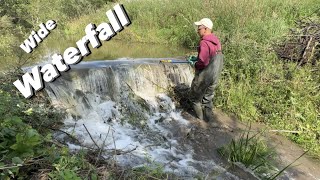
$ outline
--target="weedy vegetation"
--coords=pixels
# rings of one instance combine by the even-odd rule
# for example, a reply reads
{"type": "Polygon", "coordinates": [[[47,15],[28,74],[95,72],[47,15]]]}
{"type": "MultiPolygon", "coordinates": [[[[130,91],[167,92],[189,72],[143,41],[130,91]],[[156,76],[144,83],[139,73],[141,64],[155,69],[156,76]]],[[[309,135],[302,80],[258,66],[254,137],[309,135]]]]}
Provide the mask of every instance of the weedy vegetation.
{"type": "MultiPolygon", "coordinates": [[[[212,18],[214,23],[214,32],[221,40],[225,57],[225,65],[216,95],[215,106],[230,114],[235,114],[241,121],[250,122],[256,121],[278,130],[286,130],[299,133],[285,133],[283,134],[301,146],[316,158],[320,157],[320,89],[319,46],[314,46],[318,41],[315,37],[311,43],[315,43],[311,46],[312,63],[300,63],[301,61],[282,60],[276,47],[283,47],[283,42],[287,42],[291,36],[290,29],[295,27],[298,36],[306,33],[295,23],[299,20],[311,18],[313,24],[320,24],[320,11],[318,7],[319,0],[285,0],[281,1],[271,0],[238,0],[212,1],[208,0],[200,1],[195,0],[175,1],[145,0],[137,0],[123,2],[132,23],[126,30],[118,34],[114,39],[129,42],[157,43],[166,45],[170,44],[186,47],[193,51],[198,42],[198,37],[192,25],[193,22],[204,17],[212,18]]],[[[34,100],[30,101],[22,99],[11,83],[19,76],[15,74],[6,74],[1,78],[0,105],[1,129],[0,134],[1,178],[25,178],[33,175],[43,168],[43,173],[58,179],[95,176],[102,172],[90,165],[88,158],[72,154],[54,143],[49,130],[43,127],[58,127],[61,114],[57,113],[48,105],[42,105],[34,100]],[[62,170],[59,166],[66,166],[62,170]]],[[[61,49],[67,48],[70,39],[77,39],[83,36],[83,28],[89,23],[99,24],[107,18],[101,15],[112,6],[114,2],[105,0],[93,1],[54,1],[18,0],[18,1],[0,1],[0,61],[2,70],[12,69],[18,69],[22,66],[38,61],[46,54],[53,51],[50,47],[54,45],[61,49]],[[18,47],[36,26],[50,19],[56,20],[58,24],[57,28],[31,55],[24,52],[18,47]]],[[[239,140],[234,140],[227,149],[229,158],[256,167],[255,172],[265,166],[254,163],[255,158],[262,158],[260,162],[266,162],[262,157],[269,157],[265,145],[254,137],[243,134],[239,140]]],[[[312,33],[317,36],[317,31],[312,33]]]]}

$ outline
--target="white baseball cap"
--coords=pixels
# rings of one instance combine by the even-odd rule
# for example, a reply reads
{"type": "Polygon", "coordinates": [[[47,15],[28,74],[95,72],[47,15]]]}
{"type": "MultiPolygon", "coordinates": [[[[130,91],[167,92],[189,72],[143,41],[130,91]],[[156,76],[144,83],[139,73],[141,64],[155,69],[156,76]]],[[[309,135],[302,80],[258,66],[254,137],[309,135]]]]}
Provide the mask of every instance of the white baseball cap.
{"type": "Polygon", "coordinates": [[[197,26],[202,25],[210,29],[212,29],[213,25],[212,21],[208,18],[204,18],[200,20],[201,21],[195,22],[193,23],[197,26]]]}

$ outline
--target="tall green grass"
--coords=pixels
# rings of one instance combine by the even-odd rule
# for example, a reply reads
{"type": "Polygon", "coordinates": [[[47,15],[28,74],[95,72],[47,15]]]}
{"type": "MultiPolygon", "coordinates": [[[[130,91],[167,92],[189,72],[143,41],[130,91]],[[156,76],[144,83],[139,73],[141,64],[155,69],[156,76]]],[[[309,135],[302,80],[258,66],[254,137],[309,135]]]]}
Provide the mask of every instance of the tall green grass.
{"type": "Polygon", "coordinates": [[[251,129],[251,123],[239,136],[237,139],[232,139],[230,143],[217,150],[220,154],[228,159],[228,161],[235,163],[242,163],[246,168],[251,169],[253,173],[257,176],[262,179],[270,179],[271,175],[277,173],[274,163],[275,163],[276,152],[269,147],[260,136],[265,132],[257,132],[254,134],[250,133],[251,129]]]}
{"type": "Polygon", "coordinates": [[[265,141],[262,137],[266,133],[263,131],[253,133],[251,130],[251,123],[249,123],[244,131],[240,133],[239,137],[236,139],[232,139],[230,143],[218,149],[219,154],[229,159],[227,160],[234,163],[242,163],[245,167],[249,169],[257,176],[262,179],[270,180],[277,179],[282,173],[303,156],[309,151],[306,151],[289,164],[280,170],[277,169],[275,165],[276,159],[276,154],[275,150],[268,146],[265,141]]]}
{"type": "MultiPolygon", "coordinates": [[[[285,134],[306,149],[310,149],[313,154],[320,154],[320,119],[320,97],[319,90],[320,78],[319,67],[312,67],[308,66],[295,70],[295,64],[280,61],[272,50],[273,45],[287,34],[290,28],[294,27],[294,22],[317,11],[320,0],[285,0],[281,1],[273,0],[187,0],[135,0],[122,2],[132,22],[130,26],[113,38],[131,42],[141,42],[171,44],[179,46],[192,47],[197,45],[199,39],[191,23],[205,17],[213,19],[214,24],[213,31],[221,39],[225,58],[225,65],[219,86],[217,90],[214,103],[216,107],[220,108],[229,113],[236,114],[242,121],[258,121],[266,123],[272,128],[299,131],[299,134],[285,134]]],[[[76,17],[66,22],[67,17],[54,19],[64,25],[55,31],[68,38],[76,39],[83,36],[85,26],[89,23],[99,24],[108,20],[104,13],[113,7],[114,3],[108,3],[98,10],[94,9],[80,17],[76,17]]],[[[3,43],[9,39],[2,39],[3,43]]]]}
{"type": "Polygon", "coordinates": [[[282,62],[272,50],[273,46],[285,36],[294,25],[295,21],[311,14],[317,10],[318,0],[308,0],[304,1],[294,0],[286,0],[282,1],[270,0],[257,1],[253,0],[199,1],[194,0],[180,1],[164,1],[140,0],[123,3],[132,21],[132,25],[121,34],[119,38],[135,41],[170,43],[190,47],[198,44],[198,38],[191,23],[206,16],[214,20],[214,31],[221,39],[225,56],[225,66],[215,100],[215,106],[221,108],[230,113],[235,113],[242,121],[258,121],[266,123],[272,128],[299,131],[299,134],[285,134],[306,149],[310,149],[313,154],[320,154],[319,134],[320,130],[320,120],[319,68],[306,66],[294,71],[295,64],[282,62]]]}

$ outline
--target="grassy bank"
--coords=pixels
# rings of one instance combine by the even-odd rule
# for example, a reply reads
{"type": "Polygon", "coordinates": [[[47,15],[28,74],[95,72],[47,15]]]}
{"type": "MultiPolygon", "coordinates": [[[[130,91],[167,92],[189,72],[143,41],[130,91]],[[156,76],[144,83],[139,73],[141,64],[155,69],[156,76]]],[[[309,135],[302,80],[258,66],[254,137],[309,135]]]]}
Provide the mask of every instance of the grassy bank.
{"type": "MultiPolygon", "coordinates": [[[[132,22],[130,26],[113,38],[134,42],[141,42],[171,44],[188,47],[197,45],[198,39],[191,23],[204,17],[208,17],[214,19],[214,31],[221,39],[225,56],[225,66],[220,84],[216,94],[215,106],[235,115],[243,121],[261,121],[275,129],[296,131],[300,133],[289,133],[285,134],[306,149],[310,149],[312,154],[320,154],[319,134],[320,130],[320,96],[319,91],[320,75],[319,66],[315,67],[307,66],[295,70],[295,64],[280,61],[272,50],[273,45],[289,32],[289,28],[294,27],[294,21],[311,14],[316,11],[319,0],[286,0],[282,1],[270,0],[257,1],[253,0],[199,1],[194,0],[178,1],[136,0],[123,3],[132,22]]],[[[83,37],[85,26],[89,23],[99,24],[108,21],[104,12],[112,8],[113,4],[89,6],[85,11],[69,4],[70,8],[59,9],[59,6],[46,1],[47,5],[52,5],[52,14],[41,11],[37,19],[32,19],[32,24],[46,21],[49,17],[56,20],[59,25],[54,33],[59,34],[66,38],[73,36],[83,37]]],[[[26,27],[12,30],[13,26],[8,23],[1,35],[1,52],[2,62],[8,63],[17,60],[26,59],[26,56],[19,56],[19,52],[15,50],[21,42],[21,37],[26,37],[31,30],[26,27]],[[5,47],[6,42],[13,46],[5,47]]],[[[40,46],[49,46],[50,38],[40,46]]],[[[51,40],[56,41],[54,34],[51,34],[51,40]]],[[[10,22],[3,18],[0,22],[10,22]]],[[[35,12],[33,17],[37,17],[35,12]]]]}
{"type": "Polygon", "coordinates": [[[320,112],[319,75],[319,66],[306,66],[295,70],[296,63],[286,63],[278,59],[271,47],[283,38],[294,25],[294,21],[309,15],[316,11],[319,1],[309,0],[303,2],[296,0],[277,1],[267,0],[257,2],[253,0],[227,1],[173,1],[169,3],[165,1],[133,1],[124,4],[132,21],[132,25],[118,36],[132,41],[140,41],[166,43],[172,43],[185,46],[192,46],[197,44],[198,38],[191,23],[203,17],[209,17],[214,19],[214,31],[222,39],[225,57],[225,69],[216,96],[215,106],[236,115],[243,121],[262,121],[274,129],[297,131],[300,133],[289,133],[285,134],[306,149],[310,149],[313,155],[320,155],[320,144],[319,139],[320,125],[319,116],[320,112]]]}
{"type": "MultiPolygon", "coordinates": [[[[204,17],[208,17],[214,19],[214,31],[221,39],[225,56],[225,66],[219,86],[216,93],[215,106],[229,113],[234,114],[243,121],[258,121],[266,124],[273,129],[294,131],[297,132],[284,134],[306,149],[310,149],[310,153],[319,158],[320,150],[320,74],[319,66],[306,66],[296,69],[296,64],[279,60],[272,49],[273,45],[284,37],[294,25],[294,21],[311,14],[319,17],[320,13],[312,14],[316,10],[320,0],[286,0],[282,1],[270,0],[226,0],[204,1],[188,0],[184,1],[134,0],[123,3],[132,22],[130,26],[113,38],[130,42],[136,42],[157,43],[188,47],[197,46],[198,38],[191,23],[204,17]]],[[[41,168],[49,170],[43,174],[57,179],[73,178],[99,176],[98,169],[89,163],[90,158],[84,158],[82,154],[74,155],[68,152],[64,146],[52,145],[53,141],[48,132],[41,132],[45,126],[52,126],[58,118],[50,108],[43,109],[37,106],[38,102],[24,100],[13,88],[12,83],[17,77],[7,75],[1,78],[0,99],[1,130],[0,134],[2,139],[1,150],[0,177],[16,177],[17,173],[22,178],[31,176],[41,168]]],[[[52,44],[64,40],[80,38],[84,35],[84,28],[89,23],[99,24],[107,21],[105,12],[113,7],[112,3],[106,4],[102,1],[81,1],[80,5],[69,1],[41,1],[30,0],[25,4],[21,1],[0,2],[1,17],[0,22],[0,62],[3,67],[19,66],[30,60],[37,60],[38,55],[52,44]],[[30,33],[32,29],[39,29],[37,25],[50,19],[57,20],[58,26],[39,46],[36,51],[31,54],[22,53],[19,45],[30,33]]],[[[61,49],[67,48],[69,44],[60,42],[61,49]]],[[[160,179],[163,175],[156,171],[160,179]]]]}
{"type": "MultiPolygon", "coordinates": [[[[190,0],[184,1],[164,1],[138,0],[123,3],[132,22],[130,26],[114,38],[130,41],[162,43],[169,43],[188,47],[197,45],[198,39],[191,23],[204,17],[211,17],[214,21],[214,31],[222,40],[225,57],[225,66],[221,82],[216,94],[215,106],[235,115],[243,121],[257,121],[265,123],[274,129],[295,131],[299,133],[286,133],[286,135],[306,149],[311,149],[311,153],[316,156],[320,154],[320,143],[319,139],[320,127],[320,95],[319,91],[320,75],[319,66],[306,66],[296,69],[296,64],[279,60],[272,49],[275,44],[283,39],[294,25],[294,21],[310,15],[320,16],[315,13],[319,0],[308,0],[304,1],[292,0],[279,1],[269,0],[257,1],[253,0],[201,1],[190,0]]],[[[85,15],[78,20],[68,23],[66,30],[68,34],[82,34],[84,26],[90,22],[98,24],[107,20],[104,16],[97,16],[113,6],[109,5],[93,14],[85,15]]]]}

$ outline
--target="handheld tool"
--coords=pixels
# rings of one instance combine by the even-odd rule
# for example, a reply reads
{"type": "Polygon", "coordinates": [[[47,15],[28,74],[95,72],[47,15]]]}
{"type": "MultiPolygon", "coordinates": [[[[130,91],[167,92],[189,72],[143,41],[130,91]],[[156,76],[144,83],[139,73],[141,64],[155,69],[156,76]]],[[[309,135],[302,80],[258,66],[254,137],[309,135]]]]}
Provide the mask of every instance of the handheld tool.
{"type": "Polygon", "coordinates": [[[165,60],[160,60],[160,63],[189,63],[189,61],[177,60],[163,59],[165,60]]]}

